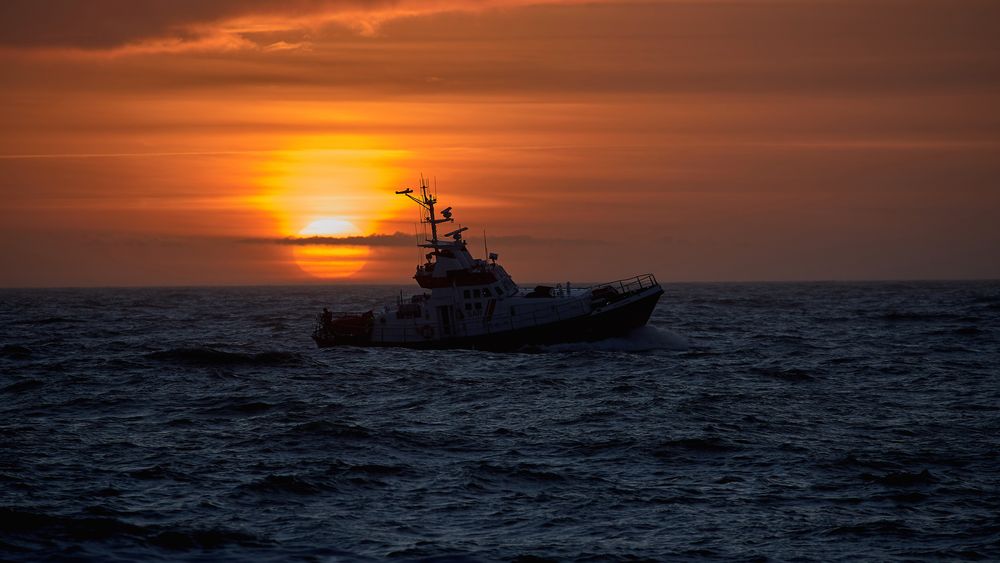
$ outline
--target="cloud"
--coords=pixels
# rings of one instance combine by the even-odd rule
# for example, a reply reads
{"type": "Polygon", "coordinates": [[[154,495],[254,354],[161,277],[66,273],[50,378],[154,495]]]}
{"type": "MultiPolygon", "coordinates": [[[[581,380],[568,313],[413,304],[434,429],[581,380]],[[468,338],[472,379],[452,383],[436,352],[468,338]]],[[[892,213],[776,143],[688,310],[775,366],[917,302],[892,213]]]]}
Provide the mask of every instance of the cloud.
{"type": "MultiPolygon", "coordinates": [[[[341,246],[405,247],[415,245],[416,241],[414,235],[398,232],[391,234],[373,234],[361,236],[349,236],[345,237],[323,236],[243,239],[242,242],[257,243],[269,243],[282,245],[303,246],[341,246]]],[[[565,244],[576,245],[580,244],[591,245],[608,244],[602,241],[553,238],[542,238],[526,235],[512,235],[510,236],[490,236],[489,241],[494,244],[526,245],[533,244],[565,244]]]]}
{"type": "Polygon", "coordinates": [[[415,244],[414,236],[399,232],[391,234],[373,234],[361,236],[336,237],[330,236],[267,238],[246,239],[246,242],[259,242],[298,246],[337,246],[341,245],[356,246],[376,246],[380,247],[395,246],[407,246],[415,244]]]}
{"type": "MultiPolygon", "coordinates": [[[[285,99],[330,98],[332,88],[368,100],[390,97],[543,95],[554,93],[575,98],[626,95],[810,95],[816,100],[841,100],[876,95],[911,96],[915,94],[988,93],[1000,85],[995,30],[986,23],[1000,19],[1000,1],[967,0],[960,11],[942,0],[912,0],[903,19],[895,0],[804,2],[771,0],[630,2],[537,0],[423,0],[292,0],[280,3],[273,0],[196,2],[97,0],[86,2],[0,1],[0,52],[8,90],[26,84],[61,93],[61,87],[97,92],[150,90],[158,94],[228,88],[231,96],[244,96],[256,89],[288,89],[285,99]],[[115,55],[141,55],[190,52],[190,56],[120,56],[113,65],[102,60],[115,55]],[[226,52],[228,56],[204,56],[203,52],[226,52]]],[[[164,116],[174,123],[184,115],[174,112],[164,116]]],[[[459,120],[439,120],[438,129],[459,120]]]]}
{"type": "Polygon", "coordinates": [[[578,0],[486,0],[470,1],[448,0],[139,0],[6,0],[0,4],[0,47],[27,48],[63,48],[102,51],[156,52],[188,50],[229,50],[255,48],[263,51],[286,50],[308,46],[303,38],[332,24],[339,24],[364,35],[375,35],[383,23],[395,19],[449,12],[473,12],[487,9],[542,4],[578,3],[578,0]]]}
{"type": "Polygon", "coordinates": [[[151,38],[193,41],[207,34],[205,26],[238,19],[256,14],[276,16],[280,13],[279,6],[285,5],[287,13],[310,14],[325,7],[347,9],[372,9],[389,2],[349,0],[323,2],[298,0],[279,2],[268,0],[141,0],[91,0],[84,2],[73,0],[50,0],[43,2],[31,0],[7,0],[0,5],[0,42],[9,46],[38,47],[75,47],[87,49],[101,49],[119,46],[151,38]]]}

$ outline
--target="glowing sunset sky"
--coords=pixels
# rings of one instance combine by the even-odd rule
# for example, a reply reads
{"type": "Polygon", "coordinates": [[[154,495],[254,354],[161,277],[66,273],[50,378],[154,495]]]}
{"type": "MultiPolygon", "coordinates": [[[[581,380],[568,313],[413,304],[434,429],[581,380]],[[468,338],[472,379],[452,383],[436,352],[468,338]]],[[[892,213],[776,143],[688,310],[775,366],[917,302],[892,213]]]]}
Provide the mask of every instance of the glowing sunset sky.
{"type": "Polygon", "coordinates": [[[652,271],[664,280],[1000,278],[1000,2],[954,0],[485,1],[243,0],[5,0],[0,7],[0,286],[35,286],[295,283],[330,275],[348,281],[406,282],[418,258],[412,243],[416,209],[391,191],[416,184],[421,173],[436,179],[442,203],[453,207],[480,255],[482,229],[518,281],[597,281],[652,271]],[[407,234],[321,247],[280,243],[285,236],[384,235],[407,234]],[[341,264],[324,271],[324,255],[341,264]]]}

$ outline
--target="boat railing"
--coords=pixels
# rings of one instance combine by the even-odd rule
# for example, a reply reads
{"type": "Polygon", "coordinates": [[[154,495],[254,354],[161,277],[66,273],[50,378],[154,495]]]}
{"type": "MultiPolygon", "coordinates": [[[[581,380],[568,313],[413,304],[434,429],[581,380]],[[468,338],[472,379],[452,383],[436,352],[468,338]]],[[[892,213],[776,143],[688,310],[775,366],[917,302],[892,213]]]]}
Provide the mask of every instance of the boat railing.
{"type": "Polygon", "coordinates": [[[657,286],[658,282],[653,274],[649,273],[639,275],[629,278],[602,283],[592,286],[588,289],[595,290],[601,288],[610,288],[622,294],[627,294],[640,291],[652,287],[657,286]]]}
{"type": "MultiPolygon", "coordinates": [[[[552,297],[560,298],[567,297],[576,297],[585,292],[590,292],[602,288],[609,288],[620,294],[629,294],[660,285],[653,274],[643,274],[633,277],[590,285],[558,284],[554,287],[548,286],[542,286],[552,288],[552,297]]],[[[520,295],[525,296],[531,292],[526,289],[522,289],[520,295]]]]}

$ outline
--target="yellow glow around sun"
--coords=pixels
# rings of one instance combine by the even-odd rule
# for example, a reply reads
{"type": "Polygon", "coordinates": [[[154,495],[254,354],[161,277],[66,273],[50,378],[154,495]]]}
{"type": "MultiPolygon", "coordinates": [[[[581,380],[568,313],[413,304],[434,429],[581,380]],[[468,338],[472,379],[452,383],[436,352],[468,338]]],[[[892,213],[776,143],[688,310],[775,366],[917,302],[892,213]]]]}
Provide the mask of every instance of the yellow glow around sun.
{"type": "Polygon", "coordinates": [[[282,236],[293,236],[317,219],[335,217],[357,226],[365,233],[374,233],[380,223],[394,218],[406,204],[392,193],[408,177],[393,165],[406,156],[406,152],[373,148],[379,144],[372,138],[348,135],[303,137],[286,141],[287,149],[276,151],[258,168],[257,183],[263,189],[253,198],[256,206],[270,212],[278,221],[282,236]]]}
{"type": "Polygon", "coordinates": [[[362,234],[358,228],[348,221],[334,218],[323,218],[312,222],[303,229],[299,231],[298,236],[356,236],[362,234]]]}
{"type": "MultiPolygon", "coordinates": [[[[281,236],[358,236],[377,233],[382,224],[397,217],[406,203],[393,193],[404,183],[404,173],[395,165],[407,156],[407,152],[377,148],[389,144],[383,140],[355,135],[318,135],[287,139],[284,144],[287,148],[270,154],[257,170],[258,195],[251,197],[254,206],[267,212],[275,218],[281,236]]],[[[362,269],[370,253],[368,246],[336,245],[294,245],[292,250],[295,263],[304,271],[315,277],[330,279],[350,277],[362,269]]]]}
{"type": "MultiPolygon", "coordinates": [[[[367,246],[332,244],[330,245],[305,245],[293,247],[293,254],[296,265],[305,272],[315,277],[326,279],[340,279],[349,277],[361,270],[366,263],[370,250],[367,246]]],[[[349,222],[338,218],[321,218],[311,222],[297,234],[303,237],[334,237],[359,236],[363,234],[356,226],[349,222]]]]}

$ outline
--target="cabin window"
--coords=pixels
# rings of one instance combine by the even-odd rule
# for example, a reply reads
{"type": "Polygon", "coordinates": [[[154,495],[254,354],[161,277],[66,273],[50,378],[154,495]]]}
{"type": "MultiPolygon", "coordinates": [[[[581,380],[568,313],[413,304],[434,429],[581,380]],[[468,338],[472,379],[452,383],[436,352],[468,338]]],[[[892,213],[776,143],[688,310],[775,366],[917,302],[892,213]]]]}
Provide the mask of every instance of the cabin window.
{"type": "Polygon", "coordinates": [[[466,289],[465,291],[464,289],[464,298],[466,299],[470,299],[470,290],[466,289]]]}
{"type": "Polygon", "coordinates": [[[471,311],[472,307],[472,304],[470,303],[465,303],[465,308],[467,311],[471,311]]]}
{"type": "Polygon", "coordinates": [[[475,309],[478,311],[482,310],[482,302],[476,302],[475,305],[475,309]]]}
{"type": "Polygon", "coordinates": [[[485,287],[487,288],[483,288],[483,296],[486,297],[491,297],[492,295],[490,291],[489,287],[485,287]]]}
{"type": "Polygon", "coordinates": [[[481,293],[480,289],[474,289],[473,292],[473,298],[479,298],[481,297],[481,293]]]}

